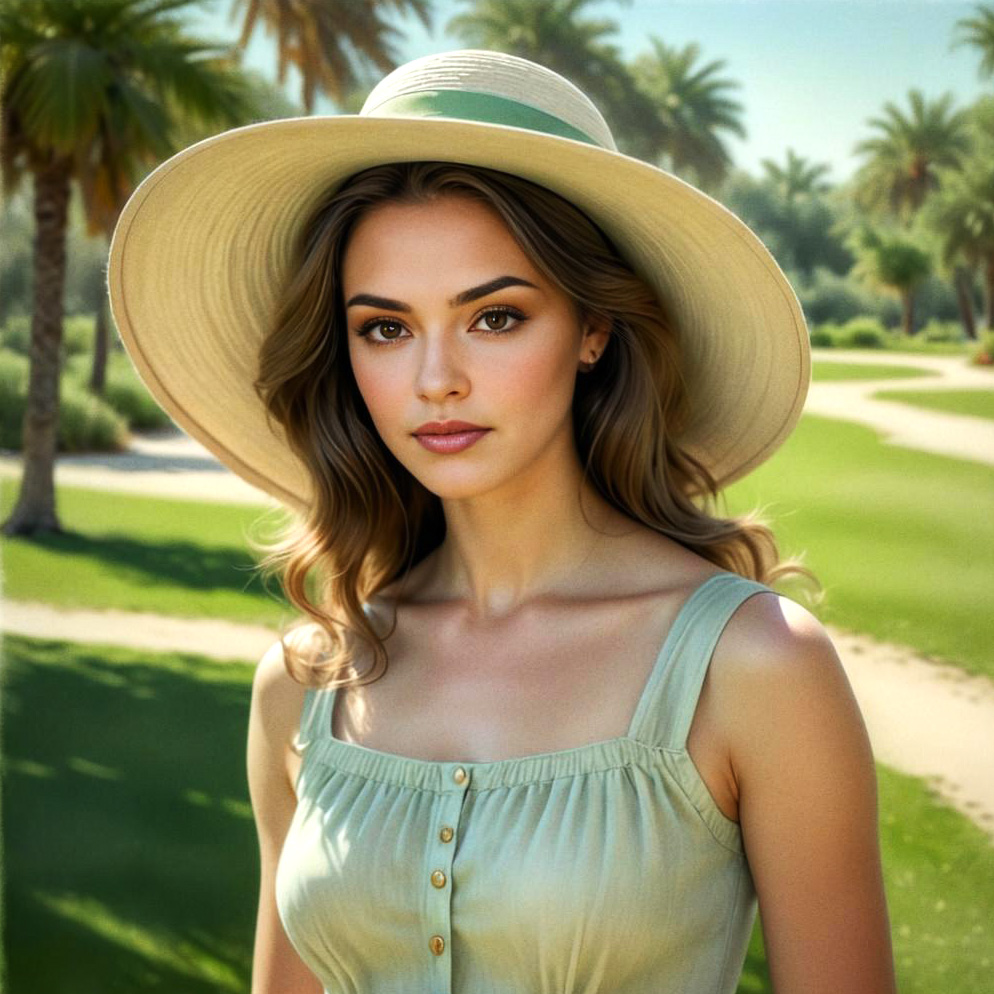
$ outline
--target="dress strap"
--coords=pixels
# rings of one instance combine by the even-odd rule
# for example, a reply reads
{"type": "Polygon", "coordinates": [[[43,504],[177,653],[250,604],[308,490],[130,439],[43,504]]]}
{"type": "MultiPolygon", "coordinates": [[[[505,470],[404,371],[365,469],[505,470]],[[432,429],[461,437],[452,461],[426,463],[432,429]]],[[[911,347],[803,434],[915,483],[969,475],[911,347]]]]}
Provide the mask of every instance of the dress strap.
{"type": "Polygon", "coordinates": [[[301,749],[305,749],[310,742],[331,736],[331,707],[334,697],[334,689],[308,687],[305,692],[298,731],[294,744],[301,749]]]}
{"type": "Polygon", "coordinates": [[[681,608],[669,631],[651,674],[630,731],[630,736],[653,746],[681,750],[685,747],[707,670],[717,642],[728,621],[742,602],[759,592],[778,593],[769,586],[731,572],[713,575],[693,592],[681,608]]]}

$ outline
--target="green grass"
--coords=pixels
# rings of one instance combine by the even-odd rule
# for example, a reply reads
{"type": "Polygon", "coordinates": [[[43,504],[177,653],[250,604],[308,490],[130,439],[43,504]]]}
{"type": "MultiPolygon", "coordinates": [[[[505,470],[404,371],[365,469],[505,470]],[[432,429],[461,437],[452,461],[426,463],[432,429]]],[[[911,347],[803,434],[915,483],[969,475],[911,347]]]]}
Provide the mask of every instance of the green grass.
{"type": "Polygon", "coordinates": [[[990,419],[994,419],[994,382],[991,389],[953,389],[932,391],[882,390],[874,393],[872,397],[884,400],[893,400],[928,409],[942,412],[990,419]]]}
{"type": "Polygon", "coordinates": [[[3,781],[9,990],[55,994],[154,991],[189,994],[247,991],[258,888],[258,854],[244,766],[252,666],[179,653],[159,653],[6,635],[4,641],[4,766],[3,781]]]}
{"type": "MultiPolygon", "coordinates": [[[[881,443],[875,430],[858,424],[805,414],[786,443],[764,464],[725,491],[728,513],[740,514],[758,505],[773,525],[783,555],[802,555],[826,589],[826,601],[813,610],[822,621],[905,645],[978,674],[994,677],[994,660],[990,652],[990,579],[994,574],[994,518],[985,512],[994,489],[994,467],[881,443]]],[[[777,587],[805,603],[801,581],[791,576],[777,587]]]]}
{"type": "MultiPolygon", "coordinates": [[[[8,973],[11,990],[71,994],[148,991],[190,994],[248,991],[258,891],[258,853],[243,764],[253,663],[221,662],[186,653],[159,653],[8,635],[5,639],[3,810],[10,812],[5,831],[8,973]]],[[[994,906],[994,846],[970,821],[940,802],[924,782],[878,765],[881,850],[901,994],[975,994],[987,983],[994,960],[994,935],[984,911],[994,906]]],[[[741,994],[771,991],[758,918],[740,988],[741,994]]]]}
{"type": "Polygon", "coordinates": [[[890,365],[882,363],[866,364],[817,358],[812,363],[812,382],[828,382],[856,380],[897,379],[940,376],[940,373],[934,370],[897,365],[890,365]]]}
{"type": "MultiPolygon", "coordinates": [[[[5,539],[0,543],[5,563],[5,595],[12,599],[41,601],[64,608],[115,608],[121,610],[155,612],[178,617],[217,618],[262,625],[279,625],[288,612],[287,603],[274,580],[266,590],[249,551],[247,535],[271,539],[275,513],[264,506],[199,502],[129,495],[91,489],[59,486],[56,502],[62,526],[73,534],[30,539],[5,539]]],[[[3,507],[10,508],[17,495],[17,481],[6,477],[0,483],[3,507]]]]}

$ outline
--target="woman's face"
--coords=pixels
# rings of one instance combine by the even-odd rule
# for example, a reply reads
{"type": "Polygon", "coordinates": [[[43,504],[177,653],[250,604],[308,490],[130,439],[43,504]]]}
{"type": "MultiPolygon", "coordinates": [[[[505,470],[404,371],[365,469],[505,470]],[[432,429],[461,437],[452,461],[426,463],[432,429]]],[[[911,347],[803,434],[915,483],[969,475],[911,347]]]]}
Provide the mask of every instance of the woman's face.
{"type": "Polygon", "coordinates": [[[442,498],[468,497],[487,492],[535,465],[542,455],[572,443],[571,406],[579,361],[604,348],[608,332],[602,327],[585,337],[568,297],[547,281],[531,264],[493,208],[463,196],[447,195],[427,205],[383,204],[358,222],[345,249],[342,278],[350,357],[357,384],[380,436],[397,459],[428,489],[442,498]],[[425,422],[459,420],[489,429],[461,451],[434,452],[414,434],[425,422]],[[508,285],[488,290],[486,285],[505,278],[508,285]]]}

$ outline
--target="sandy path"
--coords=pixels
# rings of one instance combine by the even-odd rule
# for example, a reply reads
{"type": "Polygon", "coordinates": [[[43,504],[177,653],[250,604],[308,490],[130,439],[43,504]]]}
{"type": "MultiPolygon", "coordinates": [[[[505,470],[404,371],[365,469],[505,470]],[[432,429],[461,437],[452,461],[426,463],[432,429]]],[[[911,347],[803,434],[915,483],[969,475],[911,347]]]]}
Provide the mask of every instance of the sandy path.
{"type": "MultiPolygon", "coordinates": [[[[876,642],[871,637],[828,627],[861,708],[876,757],[894,768],[926,779],[943,799],[981,826],[994,841],[994,680],[966,675],[956,667],[939,665],[905,647],[876,642]]],[[[806,411],[865,423],[884,433],[886,442],[994,464],[994,432],[990,421],[918,410],[908,405],[874,400],[867,395],[880,388],[928,389],[994,387],[994,372],[969,367],[962,359],[823,350],[814,359],[895,364],[934,369],[940,375],[926,378],[811,384],[806,411]]],[[[202,447],[177,429],[135,438],[133,448],[126,454],[60,456],[55,467],[57,483],[128,492],[279,507],[275,500],[232,473],[202,447]]],[[[61,611],[45,605],[7,601],[3,606],[2,629],[27,635],[128,645],[137,648],[190,651],[221,658],[257,660],[277,635],[268,629],[212,620],[188,620],[116,611],[61,611]]],[[[0,475],[20,477],[20,462],[16,454],[0,453],[0,475]]]]}
{"type": "Polygon", "coordinates": [[[814,361],[832,359],[866,365],[880,364],[905,366],[930,370],[938,375],[910,378],[812,383],[804,407],[805,412],[866,424],[882,433],[883,442],[994,465],[994,421],[984,418],[925,410],[902,402],[872,398],[871,394],[880,389],[933,390],[960,389],[994,389],[994,370],[969,366],[961,357],[953,357],[876,354],[866,350],[821,350],[814,361]]]}

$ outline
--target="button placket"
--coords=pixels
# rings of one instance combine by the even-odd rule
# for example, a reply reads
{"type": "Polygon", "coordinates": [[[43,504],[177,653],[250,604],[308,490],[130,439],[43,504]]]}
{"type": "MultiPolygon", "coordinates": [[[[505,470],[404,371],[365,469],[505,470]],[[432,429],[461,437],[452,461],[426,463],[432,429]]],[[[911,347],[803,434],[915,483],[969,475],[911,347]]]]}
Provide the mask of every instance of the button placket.
{"type": "Polygon", "coordinates": [[[452,764],[441,770],[442,781],[432,843],[429,848],[430,858],[428,869],[428,907],[437,909],[431,920],[427,942],[430,955],[437,960],[441,991],[450,992],[452,980],[451,939],[452,890],[454,883],[453,866],[464,802],[471,779],[471,769],[464,764],[452,764]]]}

